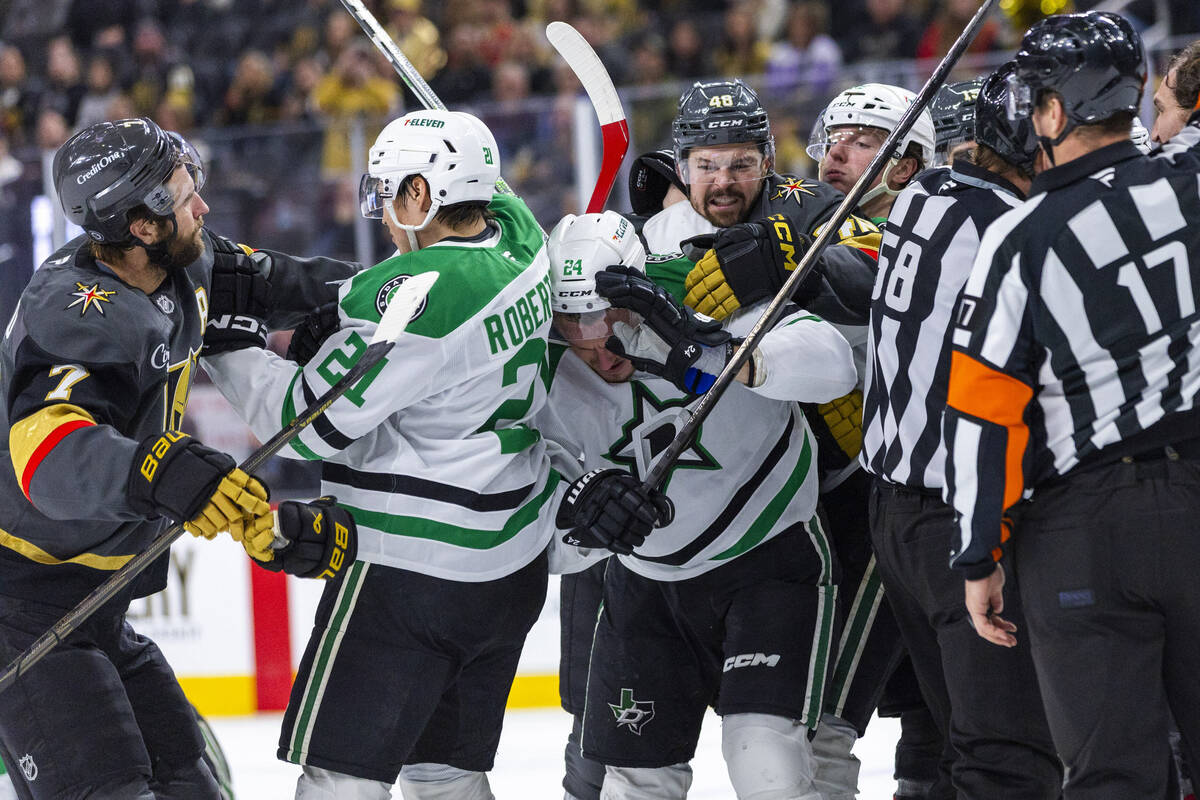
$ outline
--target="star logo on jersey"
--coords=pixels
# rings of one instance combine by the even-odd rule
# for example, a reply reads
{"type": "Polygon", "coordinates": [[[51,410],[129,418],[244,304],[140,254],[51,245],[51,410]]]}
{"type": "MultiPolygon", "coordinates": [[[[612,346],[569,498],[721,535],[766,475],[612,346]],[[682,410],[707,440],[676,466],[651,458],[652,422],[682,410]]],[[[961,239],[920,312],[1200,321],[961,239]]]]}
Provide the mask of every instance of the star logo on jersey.
{"type": "Polygon", "coordinates": [[[104,290],[99,288],[97,283],[88,288],[82,283],[76,282],[78,291],[70,293],[75,299],[66,308],[81,306],[80,317],[84,316],[89,309],[95,308],[102,317],[105,313],[102,303],[112,303],[109,297],[116,294],[116,290],[104,290]]]}
{"type": "Polygon", "coordinates": [[[619,704],[608,704],[613,713],[616,720],[617,727],[624,727],[636,735],[641,735],[641,729],[654,718],[654,701],[641,701],[634,699],[633,690],[628,688],[622,688],[619,704]]]}
{"type": "Polygon", "coordinates": [[[812,191],[817,185],[802,178],[788,177],[775,187],[776,191],[772,196],[771,200],[788,199],[794,199],[798,204],[802,204],[801,193],[816,197],[816,193],[812,191]]]}
{"type": "MultiPolygon", "coordinates": [[[[412,276],[408,274],[402,274],[394,277],[381,286],[377,293],[375,305],[377,312],[382,316],[394,292],[406,281],[412,276]]],[[[423,313],[426,308],[428,297],[427,295],[420,303],[408,322],[414,321],[423,313]]]]}
{"type": "MultiPolygon", "coordinates": [[[[639,478],[645,475],[659,455],[667,449],[686,420],[689,398],[685,396],[665,401],[661,400],[643,383],[637,380],[628,382],[633,394],[633,416],[622,427],[622,434],[610,447],[606,456],[608,460],[628,468],[639,478]]],[[[703,426],[701,424],[692,443],[681,454],[667,474],[661,488],[665,492],[676,469],[720,469],[721,465],[702,445],[703,426]]]]}

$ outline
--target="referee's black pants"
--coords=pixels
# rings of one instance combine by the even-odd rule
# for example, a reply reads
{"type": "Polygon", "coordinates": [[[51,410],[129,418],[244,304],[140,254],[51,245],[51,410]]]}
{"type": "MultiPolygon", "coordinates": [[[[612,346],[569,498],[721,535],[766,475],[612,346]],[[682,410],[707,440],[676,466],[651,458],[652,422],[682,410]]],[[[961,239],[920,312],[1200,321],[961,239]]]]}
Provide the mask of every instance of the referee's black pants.
{"type": "MultiPolygon", "coordinates": [[[[876,481],[871,495],[870,512],[871,532],[879,573],[925,697],[938,724],[957,752],[950,773],[960,800],[1053,800],[1060,797],[1063,771],[1053,745],[1040,698],[1028,641],[1011,650],[995,646],[977,635],[965,610],[963,579],[948,567],[949,552],[957,530],[952,509],[933,494],[922,494],[876,481]]],[[[1013,583],[1005,587],[1005,617],[1025,628],[1013,583]]]]}
{"type": "Polygon", "coordinates": [[[1018,508],[1012,545],[1027,629],[1055,744],[1069,769],[1065,795],[1068,800],[1121,800],[1164,797],[1168,779],[1167,741],[1170,712],[1179,726],[1186,762],[1200,765],[1200,461],[1164,460],[1115,464],[1066,475],[1049,486],[1037,487],[1032,501],[1018,508]]]}

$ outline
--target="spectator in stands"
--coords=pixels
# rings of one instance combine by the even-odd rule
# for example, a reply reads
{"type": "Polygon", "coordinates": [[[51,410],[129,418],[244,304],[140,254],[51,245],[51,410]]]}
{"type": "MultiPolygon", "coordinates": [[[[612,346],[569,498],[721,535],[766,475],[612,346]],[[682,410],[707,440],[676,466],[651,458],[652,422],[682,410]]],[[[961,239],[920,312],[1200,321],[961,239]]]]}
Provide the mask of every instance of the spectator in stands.
{"type": "Polygon", "coordinates": [[[1155,119],[1151,131],[1151,137],[1154,142],[1164,143],[1181,131],[1189,118],[1200,106],[1200,40],[1191,43],[1172,58],[1168,65],[1166,74],[1153,97],[1155,119]]]}
{"type": "MultiPolygon", "coordinates": [[[[917,46],[916,57],[922,59],[940,58],[945,55],[978,9],[977,0],[940,0],[939,9],[925,30],[917,46]]],[[[1003,39],[1003,29],[995,18],[986,19],[968,49],[972,53],[990,52],[1007,46],[1003,39]]]]}
{"type": "Polygon", "coordinates": [[[167,41],[160,24],[153,17],[146,17],[137,23],[132,42],[132,78],[127,91],[137,110],[136,116],[150,115],[167,89],[168,73],[172,65],[167,41]]]}
{"type": "Polygon", "coordinates": [[[661,36],[652,31],[647,31],[634,38],[630,45],[629,59],[631,80],[631,84],[652,86],[661,83],[667,75],[666,44],[661,36]]]}
{"type": "Polygon", "coordinates": [[[37,118],[35,133],[35,141],[39,149],[47,153],[53,153],[71,136],[71,129],[63,115],[53,108],[45,108],[40,111],[37,118]]]}
{"type": "Polygon", "coordinates": [[[667,43],[667,71],[672,77],[683,80],[700,78],[713,74],[714,70],[710,49],[706,44],[696,21],[687,16],[676,19],[671,25],[667,43]]]}
{"type": "Polygon", "coordinates": [[[430,80],[446,63],[446,54],[440,45],[440,35],[436,26],[421,13],[422,0],[386,0],[386,28],[401,50],[426,80],[430,80]]]}
{"type": "Polygon", "coordinates": [[[319,83],[324,76],[324,72],[318,59],[312,55],[298,59],[286,77],[281,112],[282,118],[290,120],[309,119],[314,116],[315,108],[312,98],[319,83]]]}
{"type": "Polygon", "coordinates": [[[38,109],[40,80],[30,78],[27,74],[25,60],[19,49],[10,45],[0,45],[0,128],[9,138],[14,147],[19,147],[30,140],[38,109]]]}
{"type": "Polygon", "coordinates": [[[904,0],[863,0],[865,15],[860,16],[860,22],[841,43],[847,62],[869,60],[883,61],[914,58],[915,47],[921,36],[922,28],[919,20],[906,11],[904,0]]]}
{"type": "Polygon", "coordinates": [[[50,41],[47,54],[46,80],[40,100],[41,108],[57,110],[70,126],[74,127],[80,102],[88,89],[82,80],[80,62],[75,50],[69,38],[65,36],[59,36],[50,41]]]}
{"type": "Polygon", "coordinates": [[[94,47],[106,47],[125,42],[129,39],[128,25],[141,17],[142,3],[138,0],[72,0],[66,19],[66,31],[70,36],[73,44],[80,52],[89,52],[94,47]]]}
{"type": "Polygon", "coordinates": [[[750,3],[743,0],[730,8],[725,14],[722,40],[715,55],[715,61],[719,73],[727,75],[759,75],[765,71],[770,48],[768,43],[759,38],[754,9],[750,3]]]}
{"type": "Polygon", "coordinates": [[[241,55],[232,81],[225,94],[223,107],[218,117],[223,124],[237,125],[270,123],[280,119],[282,112],[283,96],[276,77],[276,70],[271,60],[261,51],[251,50],[241,55]]]}
{"type": "MultiPolygon", "coordinates": [[[[378,69],[369,44],[360,40],[352,40],[342,51],[331,72],[318,83],[313,94],[313,107],[328,119],[322,158],[322,169],[327,177],[339,177],[351,169],[349,141],[349,122],[356,117],[382,122],[384,117],[398,109],[400,97],[396,82],[391,76],[383,77],[378,69]]],[[[370,124],[364,134],[369,142],[374,139],[382,125],[370,124]]]]}
{"type": "Polygon", "coordinates": [[[444,103],[451,107],[472,101],[489,90],[492,82],[492,74],[483,64],[478,45],[482,35],[480,28],[472,23],[461,23],[452,27],[448,36],[447,63],[430,84],[444,103]]]}
{"type": "Polygon", "coordinates": [[[75,121],[76,131],[98,122],[109,120],[107,113],[108,107],[119,93],[113,59],[107,51],[101,51],[92,55],[88,62],[86,77],[86,90],[80,101],[75,121]]]}
{"type": "Polygon", "coordinates": [[[358,34],[359,29],[354,20],[339,7],[334,7],[326,17],[321,48],[331,64],[337,64],[358,34]]]}
{"type": "Polygon", "coordinates": [[[799,85],[807,86],[814,94],[823,95],[828,92],[842,62],[841,49],[828,34],[829,13],[827,5],[819,0],[802,0],[792,6],[783,40],[772,45],[766,67],[766,81],[768,88],[775,90],[787,90],[799,85]]]}

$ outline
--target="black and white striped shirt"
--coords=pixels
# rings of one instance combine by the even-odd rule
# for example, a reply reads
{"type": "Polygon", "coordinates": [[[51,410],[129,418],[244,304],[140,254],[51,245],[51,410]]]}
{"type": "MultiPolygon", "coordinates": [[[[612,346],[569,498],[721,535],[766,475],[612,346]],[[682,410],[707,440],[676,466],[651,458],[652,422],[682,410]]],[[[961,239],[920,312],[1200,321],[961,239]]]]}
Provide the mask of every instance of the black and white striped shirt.
{"type": "Polygon", "coordinates": [[[892,483],[940,493],[944,484],[942,422],[949,372],[947,333],[959,295],[977,251],[982,233],[992,221],[1021,203],[1020,191],[1005,179],[961,160],[953,167],[926,171],[899,195],[885,226],[878,273],[872,297],[864,395],[862,463],[869,473],[892,483]]]}
{"type": "Polygon", "coordinates": [[[1128,141],[1109,145],[1037,176],[1029,201],[998,219],[985,233],[956,317],[947,408],[947,497],[959,513],[961,541],[951,562],[971,579],[990,573],[1003,541],[1001,515],[1033,488],[1084,463],[1104,461],[1197,436],[1195,403],[1200,384],[1200,126],[1194,123],[1156,157],[1144,157],[1128,141]]]}

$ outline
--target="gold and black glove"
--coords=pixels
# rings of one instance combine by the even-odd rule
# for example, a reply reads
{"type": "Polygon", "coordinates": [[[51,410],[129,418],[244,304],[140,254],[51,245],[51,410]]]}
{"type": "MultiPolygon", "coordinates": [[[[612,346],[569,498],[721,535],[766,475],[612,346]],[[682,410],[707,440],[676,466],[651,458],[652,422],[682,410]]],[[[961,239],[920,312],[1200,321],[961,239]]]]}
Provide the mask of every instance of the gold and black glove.
{"type": "Polygon", "coordinates": [[[340,576],[357,557],[357,528],[350,513],[336,504],[336,497],[326,496],[311,502],[288,501],[281,503],[276,514],[277,525],[275,534],[285,542],[266,554],[265,558],[247,550],[263,568],[304,578],[330,579],[340,576]]]}

